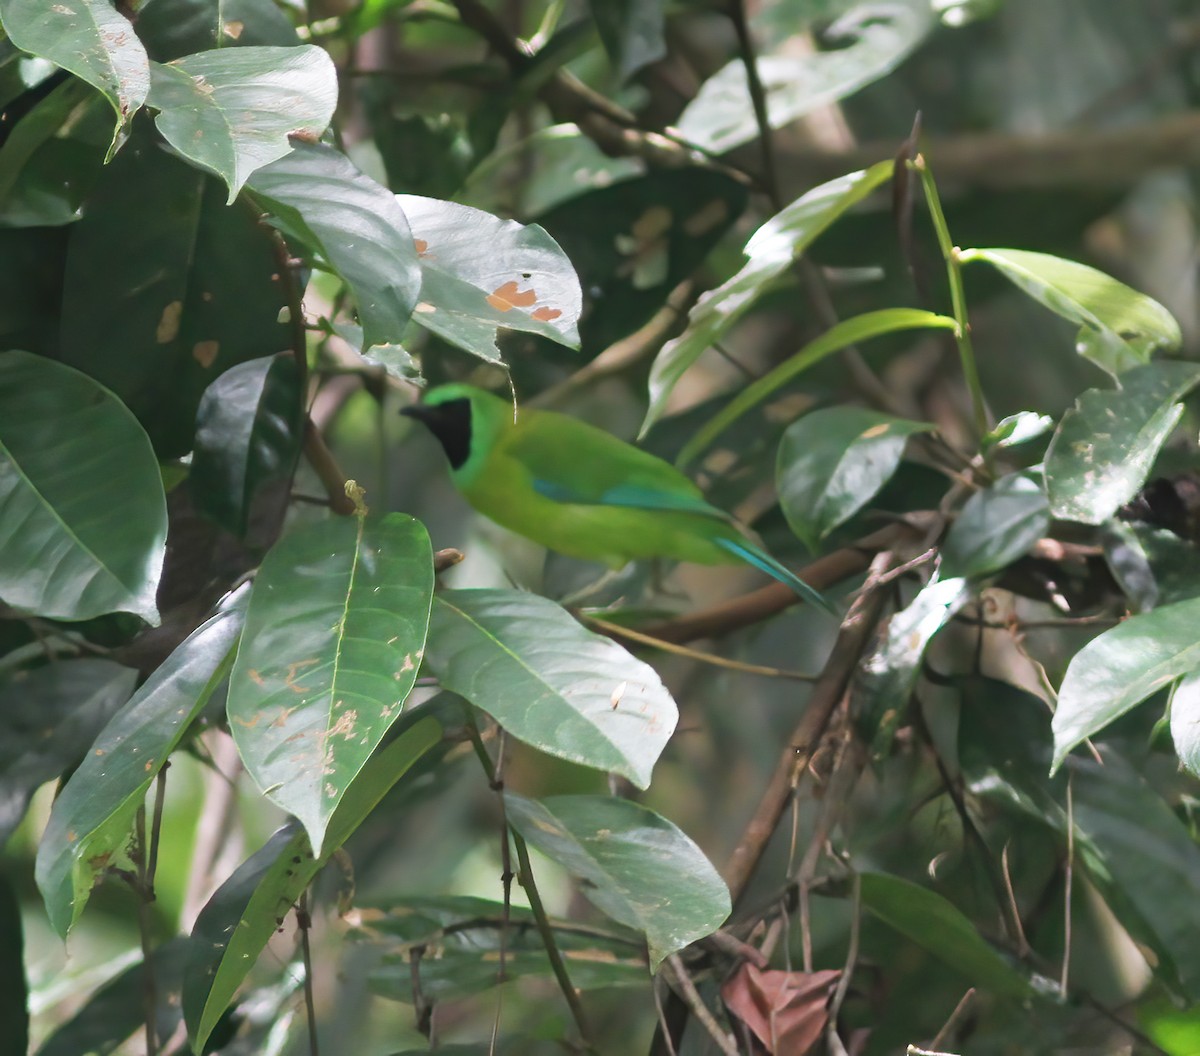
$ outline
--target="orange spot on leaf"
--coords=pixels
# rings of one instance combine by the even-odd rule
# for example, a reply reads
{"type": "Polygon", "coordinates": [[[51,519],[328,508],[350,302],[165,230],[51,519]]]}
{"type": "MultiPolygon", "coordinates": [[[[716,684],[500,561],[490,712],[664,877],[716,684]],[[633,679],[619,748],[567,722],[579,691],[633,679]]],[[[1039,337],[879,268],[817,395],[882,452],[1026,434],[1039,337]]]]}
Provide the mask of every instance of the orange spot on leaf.
{"type": "Polygon", "coordinates": [[[532,318],[539,321],[549,322],[561,316],[562,314],[561,310],[543,306],[531,313],[532,318]]]}
{"type": "Polygon", "coordinates": [[[414,245],[418,256],[424,256],[428,249],[428,245],[427,241],[420,239],[414,239],[414,245]]]}
{"type": "Polygon", "coordinates": [[[520,291],[517,282],[511,280],[496,289],[487,298],[487,303],[496,310],[506,312],[516,308],[528,308],[537,302],[537,295],[535,290],[520,291]]]}

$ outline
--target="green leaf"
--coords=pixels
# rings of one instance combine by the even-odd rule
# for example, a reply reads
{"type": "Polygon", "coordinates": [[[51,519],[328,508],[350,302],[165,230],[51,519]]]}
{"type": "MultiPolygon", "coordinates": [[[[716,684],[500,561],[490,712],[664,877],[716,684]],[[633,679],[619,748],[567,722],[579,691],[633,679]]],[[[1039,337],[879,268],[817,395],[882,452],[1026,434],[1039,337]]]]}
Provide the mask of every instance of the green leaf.
{"type": "Polygon", "coordinates": [[[150,86],[149,62],[142,44],[128,19],[117,11],[109,0],[0,0],[0,23],[14,45],[23,51],[42,57],[73,73],[102,92],[118,117],[113,139],[115,149],[119,134],[145,102],[150,86]]]}
{"type": "Polygon", "coordinates": [[[242,363],[225,372],[207,388],[197,411],[197,428],[190,476],[192,496],[198,507],[236,535],[245,535],[252,499],[263,484],[290,474],[303,438],[304,408],[300,369],[292,353],[287,352],[242,363]]]}
{"type": "Polygon", "coordinates": [[[1000,570],[1028,552],[1031,546],[1046,534],[1050,524],[1050,516],[1046,497],[1037,475],[1028,472],[1007,475],[988,488],[974,493],[964,505],[942,545],[940,574],[946,577],[976,578],[1000,570]]]}
{"type": "Polygon", "coordinates": [[[639,437],[643,437],[664,412],[671,392],[684,372],[725,335],[758,298],[774,287],[775,281],[837,217],[862,200],[891,177],[893,163],[889,161],[837,178],[807,192],[760,227],[745,245],[746,263],[735,275],[701,297],[690,312],[686,331],[678,338],[666,344],[655,359],[649,381],[650,404],[639,437]]]}
{"type": "Polygon", "coordinates": [[[874,873],[866,873],[861,875],[861,897],[863,906],[875,916],[962,975],[974,986],[1017,998],[1028,998],[1034,993],[1030,983],[983,938],[969,920],[951,903],[939,894],[899,877],[874,873]]]}
{"type": "Polygon", "coordinates": [[[1153,693],[1200,666],[1200,598],[1162,607],[1130,618],[1093,639],[1071,659],[1061,686],[1052,726],[1054,734],[1053,769],[1057,769],[1075,746],[1099,731],[1153,693]]]}
{"type": "Polygon", "coordinates": [[[510,735],[545,752],[594,768],[619,773],[644,789],[649,783],[652,769],[676,726],[677,707],[656,672],[610,639],[586,631],[558,605],[538,596],[507,590],[453,590],[438,593],[432,615],[427,663],[444,687],[464,697],[494,718],[510,735]]]}
{"type": "Polygon", "coordinates": [[[338,96],[337,73],[328,52],[319,47],[309,45],[297,47],[245,47],[207,51],[185,56],[168,65],[154,64],[151,69],[151,91],[146,104],[159,112],[154,122],[162,134],[183,156],[221,177],[229,187],[228,203],[232,203],[250,175],[259,168],[287,155],[292,149],[289,134],[315,139],[325,131],[334,113],[338,96]]]}
{"type": "MultiPolygon", "coordinates": [[[[855,6],[830,25],[822,36],[840,46],[815,51],[810,37],[797,46],[785,38],[777,48],[778,54],[759,54],[756,65],[766,96],[768,123],[775,130],[814,110],[836,102],[880,79],[897,67],[937,25],[930,4],[921,0],[874,0],[855,6]]],[[[744,63],[736,58],[707,80],[676,122],[681,135],[704,150],[723,153],[759,137],[759,129],[751,100],[744,63]]]]}
{"type": "Polygon", "coordinates": [[[251,210],[226,208],[222,185],[159,148],[148,125],[136,129],[126,148],[103,173],[83,218],[71,227],[62,306],[62,359],[107,385],[141,421],[162,458],[179,457],[192,449],[196,410],[205,387],[229,366],[290,347],[290,329],[279,320],[287,304],[272,234],[262,229],[251,210]]]}
{"type": "Polygon", "coordinates": [[[1035,439],[1050,431],[1054,426],[1054,420],[1049,416],[1030,411],[1023,411],[1001,419],[993,429],[982,438],[981,447],[985,450],[1000,449],[1022,445],[1035,439]]]}
{"type": "Polygon", "coordinates": [[[422,279],[412,235],[402,209],[390,192],[358,170],[342,153],[322,145],[301,143],[287,156],[255,172],[247,186],[253,197],[274,219],[284,233],[304,246],[343,280],[355,302],[364,334],[364,350],[376,344],[400,343],[418,297],[422,279]]]}
{"type": "Polygon", "coordinates": [[[693,460],[732,424],[749,410],[766,399],[817,362],[847,346],[889,333],[918,328],[956,329],[954,319],[918,309],[895,308],[869,312],[841,321],[807,344],[793,356],[765,375],[746,387],[688,441],[676,460],[681,466],[693,460]]]}
{"type": "Polygon", "coordinates": [[[700,849],[672,823],[639,804],[618,797],[577,795],[553,797],[538,801],[507,793],[505,799],[507,821],[532,845],[585,882],[586,897],[611,918],[646,934],[652,971],[667,956],[712,933],[726,920],[731,910],[728,888],[700,849]]]}
{"type": "Polygon", "coordinates": [[[50,618],[81,620],[116,611],[131,612],[156,625],[158,620],[155,598],[164,555],[167,524],[165,498],[154,453],[139,424],[114,395],[78,371],[45,358],[18,351],[0,352],[0,551],[0,598],[18,610],[50,618]]]}
{"type": "Polygon", "coordinates": [[[1200,565],[1196,562],[1194,545],[1169,530],[1142,524],[1113,521],[1106,526],[1102,536],[1105,558],[1114,577],[1135,608],[1143,611],[1200,596],[1200,565]]]}
{"type": "Polygon", "coordinates": [[[1171,697],[1170,714],[1170,729],[1176,752],[1181,762],[1191,773],[1200,775],[1200,667],[1185,675],[1175,688],[1171,697]]]}
{"type": "Polygon", "coordinates": [[[665,56],[663,0],[589,0],[589,6],[603,45],[619,76],[623,80],[641,68],[665,56]]]}
{"type": "Polygon", "coordinates": [[[1087,390],[1065,414],[1048,448],[1045,461],[1046,486],[1052,513],[1059,518],[1093,524],[1102,523],[1135,494],[1147,478],[1159,452],[1183,414],[1179,400],[1200,382],[1200,365],[1178,361],[1162,361],[1129,370],[1121,376],[1119,390],[1087,390]]]}
{"type": "Polygon", "coordinates": [[[449,342],[490,362],[501,361],[495,337],[499,327],[537,334],[576,349],[579,345],[578,322],[582,307],[582,291],[570,260],[550,235],[538,225],[523,225],[456,203],[413,195],[395,196],[406,216],[419,254],[422,278],[420,302],[415,309],[412,320],[449,342]]]}
{"type": "Polygon", "coordinates": [[[230,727],[246,769],[271,800],[300,819],[318,856],[325,851],[329,822],[343,796],[389,728],[399,719],[420,665],[428,627],[433,586],[432,550],[423,524],[406,515],[395,513],[378,518],[335,518],[304,526],[283,537],[268,553],[256,576],[241,644],[230,682],[227,706],[230,727]]]}
{"type": "Polygon", "coordinates": [[[1012,249],[971,249],[960,252],[960,262],[984,261],[992,265],[1028,295],[1058,315],[1081,326],[1076,351],[1115,376],[1147,362],[1155,350],[1177,351],[1183,341],[1177,321],[1161,304],[1091,267],[1046,254],[1012,249]]]}
{"type": "Polygon", "coordinates": [[[259,45],[292,46],[300,43],[297,33],[282,10],[271,0],[157,0],[142,5],[138,12],[138,32],[152,60],[164,63],[194,53],[216,48],[259,45]]]}
{"type": "Polygon", "coordinates": [[[94,883],[129,839],[132,819],[145,797],[146,791],[201,709],[227,675],[242,623],[242,615],[236,606],[211,617],[179,645],[109,722],[56,799],[36,856],[36,879],[53,926],[63,938],[82,913],[94,883]]]}
{"type": "Polygon", "coordinates": [[[971,592],[963,578],[935,579],[925,585],[906,607],[893,615],[881,640],[863,664],[851,695],[851,709],[864,736],[870,739],[872,754],[877,757],[886,754],[906,709],[920,670],[921,662],[932,638],[970,598],[971,592]]]}
{"type": "Polygon", "coordinates": [[[105,658],[84,658],[72,660],[59,660],[31,670],[20,670],[0,686],[0,847],[4,844],[22,819],[33,792],[44,782],[57,778],[78,764],[104,725],[133,692],[137,672],[105,658]]]}
{"type": "Polygon", "coordinates": [[[785,431],[778,450],[776,466],[776,485],[782,509],[794,533],[814,551],[825,536],[868,504],[898,468],[908,437],[916,433],[930,431],[935,427],[853,406],[819,409],[801,417],[785,431]]]}
{"type": "Polygon", "coordinates": [[[183,984],[183,1010],[195,1052],[199,1054],[229,1003],[278,926],[278,922],[309,885],[316,874],[419,758],[441,739],[441,726],[432,718],[418,718],[382,750],[372,756],[342,796],[325,832],[325,848],[315,856],[305,833],[292,825],[280,830],[225,881],[201,911],[192,932],[192,944],[183,984]]]}

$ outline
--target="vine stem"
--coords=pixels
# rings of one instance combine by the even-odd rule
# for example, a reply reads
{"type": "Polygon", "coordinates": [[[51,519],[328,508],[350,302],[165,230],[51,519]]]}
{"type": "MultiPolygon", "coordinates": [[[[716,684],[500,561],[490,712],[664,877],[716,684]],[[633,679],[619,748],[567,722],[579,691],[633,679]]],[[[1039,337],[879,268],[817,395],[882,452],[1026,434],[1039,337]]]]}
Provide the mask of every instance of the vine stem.
{"type": "Polygon", "coordinates": [[[923,156],[919,154],[909,163],[920,177],[941,253],[946,263],[953,315],[957,324],[955,335],[962,370],[971,397],[976,430],[981,439],[990,429],[991,424],[972,346],[961,267],[960,249],[953,244],[932,173],[923,156]]]}
{"type": "Polygon", "coordinates": [[[311,949],[309,937],[312,921],[308,908],[307,890],[300,895],[295,907],[295,913],[300,936],[300,941],[305,974],[304,983],[304,994],[310,1056],[319,1056],[311,949]]]}

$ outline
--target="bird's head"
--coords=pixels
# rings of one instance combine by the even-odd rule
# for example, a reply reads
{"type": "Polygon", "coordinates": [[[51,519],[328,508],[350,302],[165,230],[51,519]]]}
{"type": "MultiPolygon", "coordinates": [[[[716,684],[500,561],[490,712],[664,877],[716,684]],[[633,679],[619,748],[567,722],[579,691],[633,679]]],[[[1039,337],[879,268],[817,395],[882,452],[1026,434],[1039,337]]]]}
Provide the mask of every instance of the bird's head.
{"type": "Polygon", "coordinates": [[[421,421],[433,434],[441,444],[453,470],[458,471],[463,468],[479,444],[489,444],[496,429],[502,425],[506,414],[511,421],[511,405],[497,396],[468,384],[452,383],[431,388],[425,395],[421,403],[402,408],[400,413],[421,421]]]}

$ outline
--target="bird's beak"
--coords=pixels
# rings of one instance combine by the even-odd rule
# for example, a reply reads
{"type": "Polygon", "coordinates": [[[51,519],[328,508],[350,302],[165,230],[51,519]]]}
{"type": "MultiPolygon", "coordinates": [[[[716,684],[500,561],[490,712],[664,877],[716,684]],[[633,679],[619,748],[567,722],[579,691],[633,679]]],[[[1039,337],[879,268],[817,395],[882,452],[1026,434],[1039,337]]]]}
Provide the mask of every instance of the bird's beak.
{"type": "Polygon", "coordinates": [[[423,404],[413,404],[400,408],[399,414],[422,421],[427,421],[431,416],[431,408],[423,404]]]}

